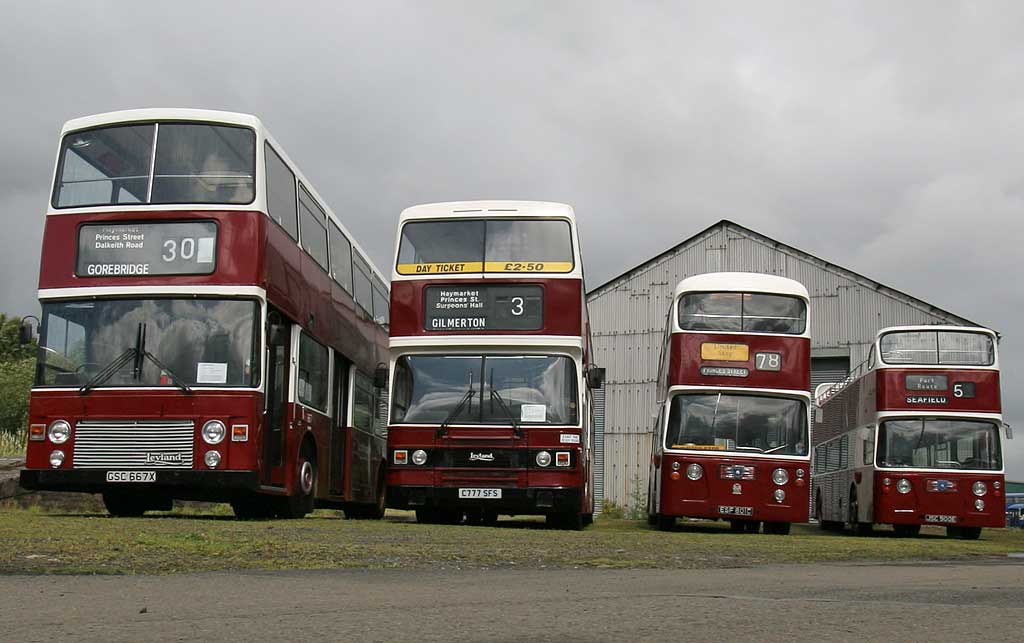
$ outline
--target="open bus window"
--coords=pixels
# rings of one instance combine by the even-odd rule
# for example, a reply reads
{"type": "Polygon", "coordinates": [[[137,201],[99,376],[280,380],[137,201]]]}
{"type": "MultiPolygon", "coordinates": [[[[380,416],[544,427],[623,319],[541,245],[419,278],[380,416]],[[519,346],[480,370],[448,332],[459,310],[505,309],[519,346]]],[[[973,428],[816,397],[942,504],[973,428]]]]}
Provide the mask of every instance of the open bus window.
{"type": "Polygon", "coordinates": [[[170,372],[164,370],[150,359],[130,359],[100,385],[109,387],[130,386],[173,386],[175,376],[190,386],[246,387],[258,385],[259,376],[257,319],[260,305],[252,300],[169,299],[69,301],[43,304],[35,386],[82,386],[128,351],[143,350],[155,356],[170,372]],[[140,341],[140,330],[144,326],[144,341],[140,341]]]}
{"type": "Polygon", "coordinates": [[[807,454],[807,413],[805,403],[801,400],[739,394],[714,393],[710,394],[679,394],[672,398],[665,444],[666,448],[726,451],[802,456],[807,454]]]}
{"type": "Polygon", "coordinates": [[[962,331],[896,331],[884,334],[880,340],[880,352],[882,361],[888,364],[962,365],[987,366],[994,364],[994,344],[991,336],[985,333],[962,331]]]}
{"type": "Polygon", "coordinates": [[[578,394],[576,365],[569,357],[556,355],[522,355],[460,356],[411,355],[400,357],[395,366],[395,383],[391,397],[393,423],[439,424],[446,421],[469,424],[511,424],[513,418],[517,424],[578,424],[578,394]]]}
{"type": "Polygon", "coordinates": [[[220,125],[184,123],[149,124],[97,128],[68,134],[62,142],[52,203],[55,208],[154,203],[250,204],[255,198],[255,133],[249,128],[220,125]]]}
{"type": "Polygon", "coordinates": [[[983,421],[926,419],[916,418],[884,421],[879,429],[877,461],[880,467],[901,467],[916,468],[997,470],[1001,468],[998,429],[994,423],[983,421]]]}
{"type": "Polygon", "coordinates": [[[802,334],[806,328],[806,302],[796,297],[756,293],[713,292],[709,293],[686,293],[679,299],[679,323],[682,330],[732,332],[757,332],[787,334],[802,334]]]}

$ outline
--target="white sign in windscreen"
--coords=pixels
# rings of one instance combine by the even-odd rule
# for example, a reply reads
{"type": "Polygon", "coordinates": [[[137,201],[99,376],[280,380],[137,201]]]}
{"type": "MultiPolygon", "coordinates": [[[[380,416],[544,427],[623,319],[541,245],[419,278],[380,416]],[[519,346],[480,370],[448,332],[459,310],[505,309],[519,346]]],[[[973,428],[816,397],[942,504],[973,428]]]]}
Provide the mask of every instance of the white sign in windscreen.
{"type": "Polygon", "coordinates": [[[135,223],[127,224],[89,224],[81,226],[79,232],[76,274],[81,277],[105,277],[166,275],[209,274],[215,270],[217,225],[214,221],[190,221],[186,222],[135,223]]]}

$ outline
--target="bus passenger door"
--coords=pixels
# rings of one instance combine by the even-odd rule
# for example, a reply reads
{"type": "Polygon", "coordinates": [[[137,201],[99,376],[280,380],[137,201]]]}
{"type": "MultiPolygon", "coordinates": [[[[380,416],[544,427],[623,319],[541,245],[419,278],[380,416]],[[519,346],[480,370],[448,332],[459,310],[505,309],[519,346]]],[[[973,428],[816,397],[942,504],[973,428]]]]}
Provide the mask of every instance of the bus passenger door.
{"type": "Polygon", "coordinates": [[[289,389],[291,325],[276,309],[268,313],[266,354],[267,360],[267,378],[262,440],[263,462],[261,482],[268,485],[285,486],[284,459],[288,417],[287,410],[289,389]]]}
{"type": "Polygon", "coordinates": [[[333,360],[334,366],[332,400],[333,415],[331,423],[330,444],[329,479],[329,487],[332,494],[342,495],[346,493],[345,484],[345,473],[348,456],[347,433],[347,423],[349,399],[349,379],[350,363],[335,351],[333,360]]]}

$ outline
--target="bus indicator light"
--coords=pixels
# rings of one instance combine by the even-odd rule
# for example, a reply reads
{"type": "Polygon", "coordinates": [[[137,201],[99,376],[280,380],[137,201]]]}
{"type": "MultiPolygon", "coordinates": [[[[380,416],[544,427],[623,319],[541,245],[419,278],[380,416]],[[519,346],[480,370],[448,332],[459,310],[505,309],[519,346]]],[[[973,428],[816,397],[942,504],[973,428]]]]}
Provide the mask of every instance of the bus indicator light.
{"type": "Polygon", "coordinates": [[[248,441],[249,424],[238,424],[236,425],[232,425],[231,442],[244,442],[248,441]]]}
{"type": "Polygon", "coordinates": [[[395,450],[393,454],[393,463],[397,465],[404,465],[408,463],[408,450],[395,450]]]}

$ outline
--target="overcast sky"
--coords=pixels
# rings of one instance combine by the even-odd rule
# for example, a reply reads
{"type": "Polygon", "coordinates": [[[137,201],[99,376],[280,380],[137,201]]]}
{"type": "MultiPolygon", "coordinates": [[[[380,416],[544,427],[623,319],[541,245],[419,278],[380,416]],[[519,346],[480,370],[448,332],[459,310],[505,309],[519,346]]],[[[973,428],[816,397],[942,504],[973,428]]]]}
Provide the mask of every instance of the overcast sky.
{"type": "Polygon", "coordinates": [[[5,26],[0,45],[0,219],[0,312],[33,313],[43,219],[60,125],[71,117],[118,109],[165,106],[221,109],[257,113],[380,267],[388,265],[400,209],[421,202],[477,198],[520,198],[568,202],[577,209],[590,286],[601,283],[724,217],[1001,331],[1005,419],[1019,427],[1008,464],[1013,477],[1024,480],[1024,356],[1022,247],[1024,234],[1024,4],[1016,2],[741,3],[619,2],[308,2],[239,6],[225,2],[28,3],[0,0],[5,26]]]}

